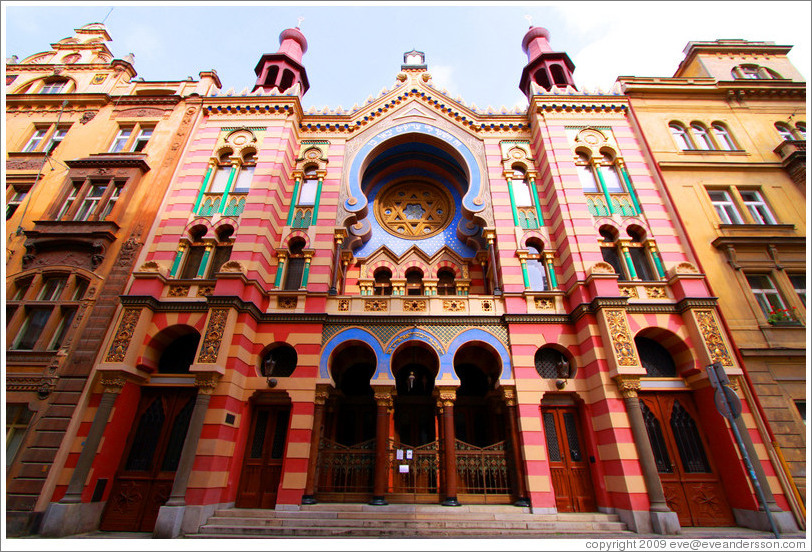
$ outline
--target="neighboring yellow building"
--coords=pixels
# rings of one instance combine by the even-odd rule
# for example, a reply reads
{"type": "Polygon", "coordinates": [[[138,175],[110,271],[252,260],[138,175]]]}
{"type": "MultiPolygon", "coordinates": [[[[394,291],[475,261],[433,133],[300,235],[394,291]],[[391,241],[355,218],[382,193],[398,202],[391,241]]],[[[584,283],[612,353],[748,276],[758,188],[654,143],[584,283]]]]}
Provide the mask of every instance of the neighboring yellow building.
{"type": "Polygon", "coordinates": [[[102,23],[92,23],[75,30],[75,34],[51,45],[51,49],[19,61],[16,57],[6,60],[6,316],[7,469],[6,478],[7,530],[12,536],[35,526],[57,483],[79,421],[71,418],[75,409],[88,401],[83,389],[126,282],[199,113],[200,97],[219,82],[215,73],[201,73],[200,81],[150,82],[135,78],[132,55],[115,60],[105,43],[111,39],[102,23]]]}
{"type": "MultiPolygon", "coordinates": [[[[672,78],[620,77],[623,91],[630,97],[632,118],[647,144],[711,287],[747,372],[760,405],[771,427],[761,427],[765,439],[774,442],[774,465],[782,466],[782,456],[802,495],[805,489],[806,333],[806,236],[805,142],[806,122],[806,82],[785,56],[792,47],[738,39],[688,43],[682,63],[672,78]]],[[[778,474],[786,488],[789,482],[783,474],[778,474]]]]}

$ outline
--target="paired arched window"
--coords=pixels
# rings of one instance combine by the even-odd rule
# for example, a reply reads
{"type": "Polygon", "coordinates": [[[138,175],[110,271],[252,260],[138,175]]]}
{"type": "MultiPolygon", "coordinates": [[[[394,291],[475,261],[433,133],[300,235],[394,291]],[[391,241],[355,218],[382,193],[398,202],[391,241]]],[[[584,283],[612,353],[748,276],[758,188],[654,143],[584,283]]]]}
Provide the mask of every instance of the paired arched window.
{"type": "Polygon", "coordinates": [[[529,288],[534,291],[543,291],[551,289],[544,264],[543,252],[541,244],[535,241],[533,241],[527,244],[527,261],[526,263],[529,288]]]}
{"type": "Polygon", "coordinates": [[[373,294],[383,296],[392,295],[393,290],[391,281],[392,275],[391,271],[387,268],[380,268],[375,271],[374,275],[373,294]]]}
{"type": "Polygon", "coordinates": [[[315,204],[318,185],[318,178],[316,170],[317,169],[316,165],[310,165],[304,168],[304,177],[301,189],[297,203],[298,205],[311,206],[315,204]]]}
{"type": "Polygon", "coordinates": [[[735,141],[726,125],[718,121],[714,121],[709,128],[703,123],[695,121],[687,128],[681,123],[673,121],[669,125],[669,129],[678,148],[684,151],[698,150],[711,151],[733,151],[738,149],[735,141]]]}
{"type": "Polygon", "coordinates": [[[283,289],[289,291],[298,290],[302,285],[304,270],[306,262],[304,252],[305,240],[299,237],[291,238],[288,249],[288,260],[284,286],[283,289]]]}
{"type": "Polygon", "coordinates": [[[768,79],[784,79],[781,75],[772,69],[754,64],[742,64],[733,68],[731,72],[732,77],[736,80],[751,79],[755,80],[768,79]]]}
{"type": "Polygon", "coordinates": [[[410,268],[406,273],[406,295],[424,295],[423,272],[417,268],[410,268]]]}
{"type": "Polygon", "coordinates": [[[806,127],[804,122],[797,123],[794,128],[788,123],[779,122],[775,123],[775,127],[782,139],[787,141],[800,140],[806,140],[806,127]]]}
{"type": "Polygon", "coordinates": [[[628,228],[629,240],[621,240],[617,231],[609,226],[604,226],[599,230],[601,238],[599,243],[603,260],[612,266],[620,281],[638,280],[643,281],[655,281],[659,279],[659,270],[655,270],[656,262],[655,253],[642,232],[628,228]]]}
{"type": "Polygon", "coordinates": [[[437,274],[438,278],[437,291],[437,295],[457,295],[455,279],[455,274],[453,270],[449,268],[441,268],[437,274]]]}

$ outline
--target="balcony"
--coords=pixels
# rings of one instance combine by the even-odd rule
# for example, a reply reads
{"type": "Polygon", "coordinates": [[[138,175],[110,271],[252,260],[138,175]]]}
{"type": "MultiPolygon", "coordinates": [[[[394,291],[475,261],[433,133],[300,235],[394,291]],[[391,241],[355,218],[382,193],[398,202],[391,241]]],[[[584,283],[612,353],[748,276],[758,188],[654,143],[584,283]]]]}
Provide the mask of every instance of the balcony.
{"type": "Polygon", "coordinates": [[[599,193],[586,193],[585,195],[588,209],[593,216],[597,217],[610,216],[613,214],[618,214],[623,217],[635,216],[639,214],[636,209],[629,193],[615,193],[609,194],[611,205],[611,211],[607,204],[605,194],[599,193]]]}
{"type": "Polygon", "coordinates": [[[451,316],[468,315],[491,316],[500,316],[505,313],[502,301],[490,296],[450,296],[369,296],[331,297],[327,299],[326,312],[333,315],[384,315],[451,316]]]}
{"type": "Polygon", "coordinates": [[[795,183],[801,186],[805,185],[806,171],[806,142],[801,140],[785,140],[774,149],[774,152],[781,157],[783,166],[795,183]]]}

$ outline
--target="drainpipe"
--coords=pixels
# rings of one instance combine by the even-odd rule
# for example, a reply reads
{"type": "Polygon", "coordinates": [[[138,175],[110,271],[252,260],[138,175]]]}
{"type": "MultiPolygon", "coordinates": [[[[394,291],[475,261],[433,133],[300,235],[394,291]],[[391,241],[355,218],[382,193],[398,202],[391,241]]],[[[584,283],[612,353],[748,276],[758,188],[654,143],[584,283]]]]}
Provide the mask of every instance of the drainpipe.
{"type": "MultiPolygon", "coordinates": [[[[782,453],[754,387],[738,347],[734,343],[732,348],[737,360],[742,367],[742,371],[749,393],[763,423],[763,427],[767,434],[788,482],[797,506],[800,511],[800,515],[793,509],[796,519],[801,527],[805,528],[806,509],[782,453]]],[[[633,108],[631,102],[628,103],[628,111],[648,152],[652,151],[633,108]]],[[[665,179],[658,164],[652,154],[652,163],[668,199],[671,205],[675,204],[668,188],[665,184],[665,179]]],[[[690,239],[685,239],[700,272],[705,273],[698,255],[690,239]]],[[[717,313],[726,332],[732,343],[733,337],[722,309],[718,309],[717,313]]],[[[678,211],[674,208],[673,212],[682,228],[686,227],[678,211]]],[[[715,296],[710,280],[704,280],[711,294],[715,296]]]]}

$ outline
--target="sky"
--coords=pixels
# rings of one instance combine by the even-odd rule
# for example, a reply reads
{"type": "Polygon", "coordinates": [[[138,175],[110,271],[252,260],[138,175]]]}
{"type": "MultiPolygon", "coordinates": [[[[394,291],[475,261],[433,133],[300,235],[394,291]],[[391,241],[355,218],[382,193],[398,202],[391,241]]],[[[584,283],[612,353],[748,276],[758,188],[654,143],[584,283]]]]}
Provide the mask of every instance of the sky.
{"type": "Polygon", "coordinates": [[[204,2],[122,2],[3,2],[3,57],[24,57],[50,49],[50,44],[72,35],[75,27],[103,20],[112,39],[108,46],[117,59],[134,52],[136,70],[146,81],[197,79],[199,72],[216,69],[225,90],[251,88],[257,78],[253,70],[262,54],[278,51],[280,31],[299,24],[309,44],[303,60],[311,87],[303,100],[304,108],[350,108],[394,85],[404,52],[414,49],[423,51],[435,86],[480,108],[526,106],[526,100],[517,85],[527,58],[520,45],[530,23],[549,29],[553,50],[567,52],[576,67],[573,77],[580,90],[609,89],[619,75],[672,77],[688,42],[732,38],[767,41],[794,46],[788,57],[805,78],[809,78],[812,8],[811,2],[444,2],[276,2],[204,2]]]}

